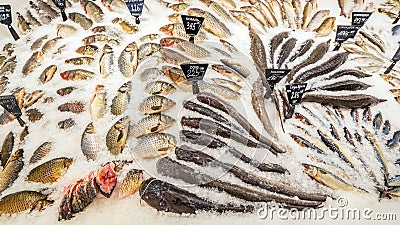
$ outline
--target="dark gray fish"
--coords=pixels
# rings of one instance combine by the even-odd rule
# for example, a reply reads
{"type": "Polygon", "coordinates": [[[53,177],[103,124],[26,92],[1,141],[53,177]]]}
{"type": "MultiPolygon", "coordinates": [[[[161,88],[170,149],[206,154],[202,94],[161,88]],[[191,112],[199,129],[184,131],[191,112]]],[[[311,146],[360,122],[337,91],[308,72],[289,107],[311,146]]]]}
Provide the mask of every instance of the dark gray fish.
{"type": "Polygon", "coordinates": [[[378,104],[388,100],[380,99],[379,99],[373,96],[362,94],[355,94],[343,96],[336,96],[316,94],[305,94],[303,98],[302,97],[302,102],[315,102],[324,105],[330,105],[336,107],[351,109],[354,108],[362,108],[378,104]]]}
{"type": "Polygon", "coordinates": [[[328,73],[335,70],[336,69],[346,62],[347,58],[350,53],[348,52],[343,52],[337,54],[331,58],[327,61],[321,64],[298,75],[298,76],[294,81],[294,83],[302,83],[306,82],[311,79],[328,73]]]}
{"type": "Polygon", "coordinates": [[[330,132],[333,137],[337,140],[339,141],[340,140],[340,136],[337,130],[333,125],[334,124],[330,124],[330,132]]]}
{"type": "Polygon", "coordinates": [[[362,78],[371,77],[372,75],[364,73],[364,72],[354,69],[345,69],[347,70],[343,70],[336,72],[328,77],[329,80],[334,79],[345,76],[353,76],[357,78],[362,78]]]}
{"type": "Polygon", "coordinates": [[[384,125],[383,123],[382,133],[386,135],[388,135],[391,129],[391,122],[390,124],[389,120],[385,120],[384,125]]]}
{"type": "Polygon", "coordinates": [[[355,146],[355,143],[354,143],[352,134],[350,133],[347,127],[344,127],[343,130],[345,135],[344,136],[347,141],[353,146],[355,146]]]}
{"type": "Polygon", "coordinates": [[[294,134],[290,134],[290,135],[294,141],[298,143],[301,146],[311,148],[311,149],[316,151],[317,153],[326,155],[326,153],[320,148],[314,144],[302,137],[294,134]]]}
{"type": "Polygon", "coordinates": [[[400,130],[399,130],[395,132],[394,133],[392,139],[388,140],[386,144],[387,147],[392,148],[393,148],[399,144],[400,136],[400,130]]]}
{"type": "Polygon", "coordinates": [[[359,114],[358,109],[354,108],[352,108],[350,113],[352,118],[353,118],[354,123],[357,124],[359,123],[359,114]]]}
{"type": "MultiPolygon", "coordinates": [[[[265,105],[265,97],[263,85],[262,81],[259,77],[253,84],[252,86],[251,95],[251,102],[253,109],[255,112],[257,116],[263,125],[264,128],[271,137],[277,137],[274,126],[272,124],[267,112],[265,105]]],[[[266,88],[267,92],[272,94],[272,90],[267,85],[266,88]]],[[[260,75],[263,77],[265,76],[260,75]]]]}
{"type": "Polygon", "coordinates": [[[354,136],[358,143],[361,144],[362,144],[362,137],[359,133],[355,132],[357,133],[354,133],[354,136]]]}
{"type": "Polygon", "coordinates": [[[320,87],[316,87],[309,90],[311,91],[320,90],[333,91],[337,92],[338,91],[354,91],[365,90],[372,86],[372,85],[367,84],[359,81],[351,80],[344,80],[346,81],[341,81],[326,85],[320,87]]]}
{"type": "Polygon", "coordinates": [[[380,112],[376,114],[373,120],[373,127],[375,130],[379,130],[381,128],[383,121],[383,120],[381,112],[380,112]]]}
{"type": "Polygon", "coordinates": [[[277,48],[283,41],[285,39],[289,36],[289,32],[281,32],[273,37],[270,42],[270,61],[272,65],[274,61],[274,55],[277,48]]]}
{"type": "Polygon", "coordinates": [[[235,212],[241,212],[245,213],[254,211],[254,207],[250,205],[241,205],[237,206],[230,204],[223,205],[221,204],[217,204],[203,198],[201,198],[194,194],[183,189],[177,187],[169,183],[153,178],[149,178],[141,183],[139,190],[139,194],[141,198],[148,204],[159,211],[169,212],[181,214],[195,214],[198,210],[211,211],[215,211],[220,213],[228,211],[235,212]]]}
{"type": "Polygon", "coordinates": [[[362,118],[363,122],[373,121],[372,120],[372,113],[370,109],[370,107],[366,107],[364,111],[363,110],[362,118]]]}
{"type": "Polygon", "coordinates": [[[268,67],[266,54],[264,45],[261,39],[258,35],[258,34],[250,30],[249,29],[249,34],[251,42],[250,43],[250,54],[256,67],[260,77],[263,80],[264,86],[267,84],[264,74],[265,69],[268,67]]]}
{"type": "Polygon", "coordinates": [[[314,40],[313,39],[309,39],[303,43],[302,44],[299,48],[299,49],[289,60],[289,62],[292,62],[299,57],[303,56],[312,46],[314,44],[314,40]]]}
{"type": "Polygon", "coordinates": [[[276,64],[277,68],[281,68],[281,67],[285,61],[289,56],[290,54],[293,50],[296,44],[297,40],[297,39],[293,37],[294,38],[289,38],[282,46],[281,50],[278,56],[276,64]]]}

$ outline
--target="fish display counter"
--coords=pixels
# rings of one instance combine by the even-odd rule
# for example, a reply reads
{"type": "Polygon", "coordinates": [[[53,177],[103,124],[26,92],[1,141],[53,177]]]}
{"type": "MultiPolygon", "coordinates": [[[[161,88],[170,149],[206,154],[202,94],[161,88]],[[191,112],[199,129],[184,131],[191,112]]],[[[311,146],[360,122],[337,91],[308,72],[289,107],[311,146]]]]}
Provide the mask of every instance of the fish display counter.
{"type": "Polygon", "coordinates": [[[400,212],[397,206],[400,194],[400,70],[397,63],[400,59],[399,32],[400,0],[182,0],[37,0],[16,2],[8,0],[0,4],[0,179],[0,222],[14,224],[111,224],[155,224],[205,224],[211,222],[237,224],[285,223],[352,223],[369,221],[389,223],[400,219],[400,212]],[[337,216],[325,212],[338,211],[337,216]]]}

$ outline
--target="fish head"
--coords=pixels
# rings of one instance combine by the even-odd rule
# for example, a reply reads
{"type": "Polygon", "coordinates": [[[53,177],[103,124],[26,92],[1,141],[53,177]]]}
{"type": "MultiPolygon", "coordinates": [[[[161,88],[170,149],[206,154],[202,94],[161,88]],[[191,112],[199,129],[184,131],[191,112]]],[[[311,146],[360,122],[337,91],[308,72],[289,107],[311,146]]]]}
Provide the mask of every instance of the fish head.
{"type": "Polygon", "coordinates": [[[69,71],[65,71],[61,73],[60,72],[60,77],[61,75],[62,79],[67,80],[71,79],[69,78],[70,72],[69,71]]]}
{"type": "Polygon", "coordinates": [[[175,44],[176,43],[175,40],[176,40],[175,38],[171,38],[167,37],[168,38],[163,38],[160,40],[160,44],[163,46],[169,47],[175,44]]]}
{"type": "Polygon", "coordinates": [[[318,173],[318,169],[315,167],[309,164],[304,163],[302,164],[304,168],[304,172],[308,174],[308,175],[312,177],[316,177],[318,173]]]}
{"type": "Polygon", "coordinates": [[[103,48],[103,53],[113,53],[113,51],[112,47],[107,44],[105,44],[103,48]]]}
{"type": "Polygon", "coordinates": [[[47,195],[46,198],[38,201],[32,210],[35,210],[40,211],[42,210],[47,206],[51,205],[56,201],[47,199],[47,195]]]}
{"type": "Polygon", "coordinates": [[[140,185],[143,180],[144,180],[144,171],[142,170],[137,169],[133,169],[128,173],[132,173],[136,184],[139,185],[140,185]]]}
{"type": "Polygon", "coordinates": [[[163,97],[162,102],[163,107],[168,108],[175,106],[176,104],[174,101],[168,98],[164,98],[163,97]]]}
{"type": "Polygon", "coordinates": [[[168,18],[169,21],[176,23],[180,22],[180,19],[179,19],[181,15],[182,14],[176,13],[169,15],[168,18]]]}
{"type": "Polygon", "coordinates": [[[169,24],[162,26],[159,30],[159,31],[164,33],[165,34],[169,36],[173,36],[173,34],[174,24],[169,24]]]}
{"type": "Polygon", "coordinates": [[[119,88],[119,92],[124,92],[122,93],[126,92],[130,92],[132,88],[132,83],[133,82],[129,81],[125,83],[119,88]]]}
{"type": "Polygon", "coordinates": [[[166,134],[166,136],[168,143],[172,146],[176,147],[177,143],[177,141],[175,137],[175,136],[168,134],[166,134]]]}
{"type": "Polygon", "coordinates": [[[87,126],[85,130],[85,133],[93,134],[95,130],[94,126],[92,122],[90,122],[87,126]]]}
{"type": "Polygon", "coordinates": [[[110,197],[116,185],[117,181],[117,179],[115,171],[115,166],[116,166],[114,162],[109,162],[104,166],[100,169],[97,172],[95,179],[95,183],[101,194],[108,198],[110,197]]]}
{"type": "Polygon", "coordinates": [[[169,116],[165,115],[160,115],[160,120],[164,128],[172,126],[174,123],[175,125],[176,120],[173,118],[169,116]]]}
{"type": "Polygon", "coordinates": [[[73,163],[73,159],[71,158],[66,158],[63,163],[64,163],[64,167],[67,168],[69,168],[72,163],[73,163]]]}

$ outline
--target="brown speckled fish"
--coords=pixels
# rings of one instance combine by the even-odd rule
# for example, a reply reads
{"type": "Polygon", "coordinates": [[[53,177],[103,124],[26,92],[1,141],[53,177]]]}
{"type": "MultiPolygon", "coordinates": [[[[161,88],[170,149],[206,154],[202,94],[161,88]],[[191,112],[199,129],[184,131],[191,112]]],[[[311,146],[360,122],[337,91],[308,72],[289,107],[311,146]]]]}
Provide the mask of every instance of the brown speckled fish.
{"type": "Polygon", "coordinates": [[[144,178],[143,175],[143,170],[133,169],[129,171],[124,179],[121,184],[119,191],[119,198],[123,198],[133,194],[137,191],[141,184],[144,178]]]}
{"type": "Polygon", "coordinates": [[[23,159],[23,151],[24,150],[20,149],[16,151],[11,155],[3,169],[0,173],[0,194],[6,189],[11,186],[18,177],[19,173],[22,169],[24,164],[23,159]]]}
{"type": "Polygon", "coordinates": [[[51,205],[55,201],[46,199],[49,196],[35,191],[19,191],[21,192],[16,192],[8,195],[4,197],[0,200],[0,216],[6,214],[12,214],[17,213],[28,210],[33,210],[35,209],[40,211],[48,205],[51,205]]]}
{"type": "Polygon", "coordinates": [[[130,118],[129,116],[125,116],[119,120],[111,127],[106,136],[106,143],[107,147],[111,154],[115,155],[119,155],[123,150],[125,146],[127,137],[128,135],[129,128],[130,118]]]}
{"type": "Polygon", "coordinates": [[[61,158],[56,158],[46,162],[36,167],[30,171],[27,177],[28,181],[37,182],[47,183],[51,183],[55,182],[60,178],[65,175],[65,174],[72,163],[74,159],[63,157],[59,157],[61,158]]]}

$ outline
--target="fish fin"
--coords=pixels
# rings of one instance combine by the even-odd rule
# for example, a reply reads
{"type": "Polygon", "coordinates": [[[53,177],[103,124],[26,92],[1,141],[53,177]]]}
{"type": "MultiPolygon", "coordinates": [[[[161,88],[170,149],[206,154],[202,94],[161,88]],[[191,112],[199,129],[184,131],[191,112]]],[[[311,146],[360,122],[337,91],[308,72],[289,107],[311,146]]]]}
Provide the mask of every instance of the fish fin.
{"type": "Polygon", "coordinates": [[[176,47],[178,50],[185,52],[185,48],[184,48],[179,44],[177,44],[176,47]]]}
{"type": "Polygon", "coordinates": [[[163,107],[159,106],[152,106],[151,109],[154,110],[159,110],[163,107]]]}
{"type": "Polygon", "coordinates": [[[124,135],[123,136],[123,132],[120,132],[118,136],[117,141],[118,142],[122,139],[124,135]]]}
{"type": "Polygon", "coordinates": [[[160,125],[158,125],[153,127],[152,127],[150,131],[152,132],[156,132],[160,129],[160,125]]]}

